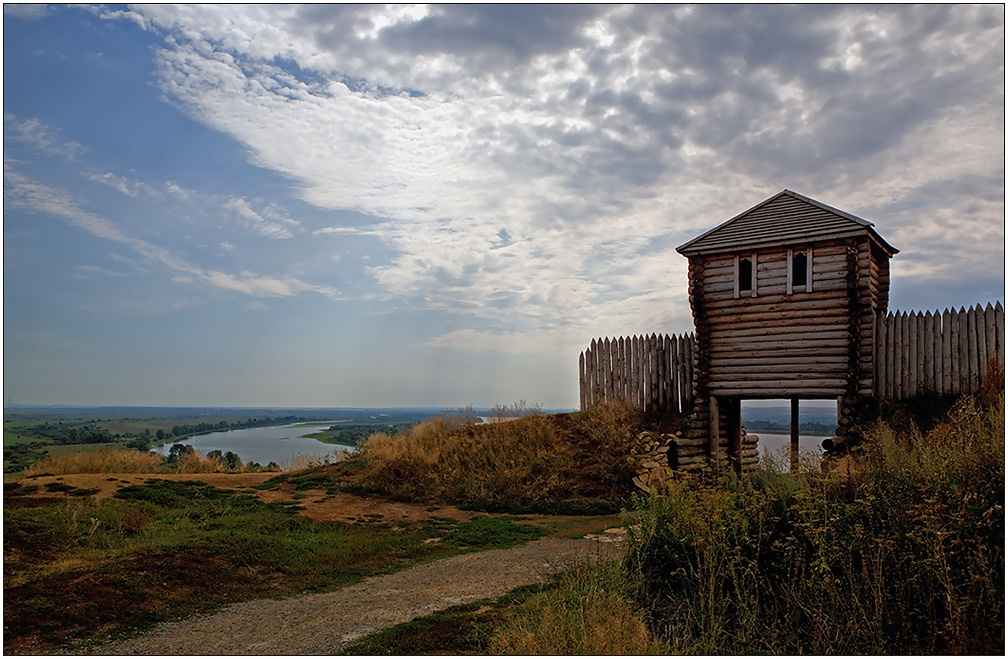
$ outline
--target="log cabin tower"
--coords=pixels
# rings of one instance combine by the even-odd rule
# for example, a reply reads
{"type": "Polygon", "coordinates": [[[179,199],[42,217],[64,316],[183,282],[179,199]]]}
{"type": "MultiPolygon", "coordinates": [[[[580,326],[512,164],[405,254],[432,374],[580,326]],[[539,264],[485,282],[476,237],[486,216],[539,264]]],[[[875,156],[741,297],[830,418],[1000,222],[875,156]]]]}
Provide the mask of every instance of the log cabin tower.
{"type": "Polygon", "coordinates": [[[741,400],[746,399],[791,399],[793,456],[797,449],[797,415],[799,399],[837,400],[839,437],[847,434],[860,401],[874,395],[874,324],[879,312],[887,310],[889,290],[889,259],[898,252],[873,229],[873,223],[786,189],[677,248],[688,260],[689,297],[695,326],[697,351],[694,375],[694,420],[689,432],[691,439],[707,438],[710,458],[715,469],[725,463],[742,470],[741,400]]]}

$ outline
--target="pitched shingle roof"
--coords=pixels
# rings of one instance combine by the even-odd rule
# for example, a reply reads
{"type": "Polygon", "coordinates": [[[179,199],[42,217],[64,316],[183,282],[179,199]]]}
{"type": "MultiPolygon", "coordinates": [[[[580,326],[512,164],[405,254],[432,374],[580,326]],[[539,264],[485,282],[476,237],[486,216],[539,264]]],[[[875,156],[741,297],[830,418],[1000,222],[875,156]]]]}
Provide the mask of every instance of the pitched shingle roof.
{"type": "Polygon", "coordinates": [[[898,252],[875,232],[873,223],[786,189],[781,192],[699,236],[678,247],[677,252],[686,256],[743,250],[748,248],[781,246],[868,235],[890,256],[898,252]]]}

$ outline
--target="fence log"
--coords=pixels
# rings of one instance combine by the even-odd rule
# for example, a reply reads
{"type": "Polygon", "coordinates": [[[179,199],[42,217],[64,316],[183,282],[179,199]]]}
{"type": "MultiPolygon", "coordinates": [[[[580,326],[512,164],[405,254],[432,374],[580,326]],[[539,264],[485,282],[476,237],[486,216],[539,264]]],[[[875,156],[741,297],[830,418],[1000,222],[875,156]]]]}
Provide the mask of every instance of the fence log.
{"type": "Polygon", "coordinates": [[[906,351],[910,348],[910,330],[905,311],[898,315],[896,321],[899,328],[899,346],[895,349],[899,355],[899,375],[896,376],[896,380],[899,384],[899,398],[906,398],[906,394],[908,390],[908,386],[907,382],[910,378],[910,374],[907,368],[909,362],[906,351]]]}
{"type": "Polygon", "coordinates": [[[968,391],[972,393],[978,390],[979,380],[978,342],[975,312],[975,307],[970,307],[965,316],[967,327],[968,343],[967,347],[969,368],[968,391]]]}
{"type": "Polygon", "coordinates": [[[954,311],[949,315],[950,329],[950,337],[951,377],[951,382],[949,390],[949,394],[958,394],[961,392],[960,381],[960,355],[959,350],[960,344],[959,339],[960,335],[958,317],[954,311]]]}
{"type": "Polygon", "coordinates": [[[910,313],[907,318],[908,337],[906,345],[904,347],[904,355],[907,356],[907,395],[912,396],[917,393],[917,362],[916,358],[917,332],[917,326],[915,314],[910,313]]]}
{"type": "Polygon", "coordinates": [[[987,359],[986,342],[986,336],[984,322],[984,313],[983,309],[980,305],[976,305],[973,310],[972,315],[972,320],[975,328],[976,336],[977,381],[975,387],[975,391],[979,390],[979,386],[985,376],[987,359]]]}
{"type": "Polygon", "coordinates": [[[967,313],[965,308],[961,308],[957,316],[959,331],[960,384],[960,393],[963,394],[969,393],[970,387],[969,340],[969,334],[967,313]]]}
{"type": "Polygon", "coordinates": [[[885,347],[886,358],[885,387],[885,391],[884,395],[889,398],[894,398],[894,368],[896,357],[894,346],[895,335],[896,333],[895,320],[893,314],[887,314],[885,321],[887,332],[885,347]]]}
{"type": "Polygon", "coordinates": [[[989,359],[997,359],[997,350],[996,346],[997,340],[996,336],[995,311],[989,302],[984,309],[984,317],[986,344],[986,352],[989,359]]]}
{"type": "Polygon", "coordinates": [[[949,309],[942,311],[942,377],[943,381],[941,393],[952,393],[953,388],[952,383],[953,363],[952,356],[952,328],[951,313],[949,309]]]}
{"type": "Polygon", "coordinates": [[[1003,367],[1005,366],[1005,323],[1004,310],[1000,302],[995,303],[995,322],[996,344],[996,351],[998,363],[1003,367]]]}
{"type": "Polygon", "coordinates": [[[942,340],[941,317],[940,312],[935,311],[931,318],[932,326],[932,360],[931,367],[932,371],[933,391],[941,393],[943,376],[941,354],[942,340]]]}

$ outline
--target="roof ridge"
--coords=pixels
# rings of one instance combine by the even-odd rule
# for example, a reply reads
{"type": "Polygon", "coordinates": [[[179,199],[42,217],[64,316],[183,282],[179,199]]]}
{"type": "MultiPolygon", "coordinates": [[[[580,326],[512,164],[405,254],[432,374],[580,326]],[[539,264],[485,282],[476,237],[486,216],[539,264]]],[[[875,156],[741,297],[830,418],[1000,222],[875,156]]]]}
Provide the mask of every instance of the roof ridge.
{"type": "Polygon", "coordinates": [[[786,188],[681,245],[675,249],[681,254],[699,253],[723,246],[727,252],[742,246],[731,244],[751,233],[749,239],[755,247],[763,243],[786,242],[794,242],[796,238],[794,230],[774,230],[771,224],[769,233],[753,238],[757,234],[754,228],[743,223],[738,230],[724,231],[727,227],[757,212],[764,207],[782,198],[786,197],[815,208],[828,214],[817,218],[814,214],[807,218],[809,222],[809,238],[827,239],[831,235],[865,231],[884,249],[892,255],[899,252],[886,242],[873,228],[874,224],[857,216],[786,188]],[[711,236],[725,231],[727,235],[708,240],[711,236]],[[844,220],[851,222],[854,226],[843,227],[844,220]],[[829,214],[840,219],[829,220],[829,214]],[[712,243],[705,247],[704,242],[712,243]]]}

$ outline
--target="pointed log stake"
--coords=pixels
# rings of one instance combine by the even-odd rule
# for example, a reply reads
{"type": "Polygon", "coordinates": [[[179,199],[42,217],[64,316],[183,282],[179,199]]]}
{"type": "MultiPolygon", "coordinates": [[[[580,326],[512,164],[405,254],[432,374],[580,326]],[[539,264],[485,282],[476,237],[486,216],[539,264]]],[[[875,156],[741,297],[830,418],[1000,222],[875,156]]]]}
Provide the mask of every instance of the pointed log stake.
{"type": "Polygon", "coordinates": [[[585,366],[585,355],[582,350],[579,357],[579,402],[581,411],[586,411],[586,389],[585,366]]]}

